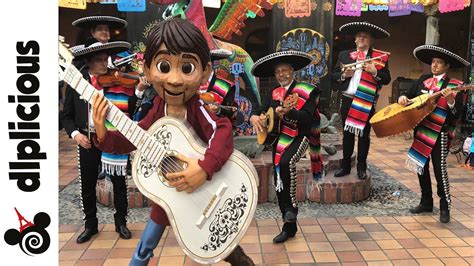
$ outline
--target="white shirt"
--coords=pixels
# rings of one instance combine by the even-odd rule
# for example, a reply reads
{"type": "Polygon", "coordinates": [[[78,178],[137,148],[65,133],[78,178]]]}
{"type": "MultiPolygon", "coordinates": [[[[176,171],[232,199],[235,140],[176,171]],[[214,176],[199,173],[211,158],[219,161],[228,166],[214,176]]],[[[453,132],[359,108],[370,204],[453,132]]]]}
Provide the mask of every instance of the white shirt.
{"type": "MultiPolygon", "coordinates": [[[[345,94],[353,96],[356,92],[360,81],[361,80],[362,68],[358,68],[360,69],[357,69],[351,79],[348,87],[344,93],[345,94]]],[[[364,53],[365,57],[367,56],[368,51],[367,49],[364,53]]]]}
{"type": "Polygon", "coordinates": [[[433,77],[437,79],[437,83],[438,82],[442,79],[445,74],[444,72],[443,74],[437,75],[433,75],[433,77]]]}

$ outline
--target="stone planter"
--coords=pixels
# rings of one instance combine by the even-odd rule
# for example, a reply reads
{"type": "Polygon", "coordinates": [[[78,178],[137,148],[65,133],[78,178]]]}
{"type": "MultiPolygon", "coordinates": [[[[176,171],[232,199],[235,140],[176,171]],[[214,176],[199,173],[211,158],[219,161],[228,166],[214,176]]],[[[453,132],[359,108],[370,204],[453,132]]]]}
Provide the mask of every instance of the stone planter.
{"type": "MultiPolygon", "coordinates": [[[[340,178],[334,178],[334,172],[339,166],[342,159],[342,141],[338,134],[321,134],[321,141],[324,143],[332,143],[337,149],[337,153],[333,155],[329,155],[323,151],[324,167],[326,175],[321,181],[314,181],[310,172],[310,160],[303,157],[297,165],[297,201],[303,201],[309,200],[311,201],[325,203],[349,203],[365,200],[369,195],[371,178],[364,180],[357,179],[355,168],[350,175],[340,178]]],[[[264,147],[257,144],[255,136],[234,137],[234,147],[248,156],[251,160],[256,169],[259,178],[258,183],[258,202],[276,202],[276,194],[273,179],[273,171],[271,151],[262,151],[264,147]]],[[[136,187],[131,177],[128,181],[128,196],[130,208],[150,206],[151,201],[142,195],[136,187]]],[[[113,195],[110,181],[105,179],[99,181],[96,188],[99,202],[107,206],[112,206],[113,200],[113,195]]],[[[355,154],[352,158],[352,165],[355,166],[355,154]]]]}

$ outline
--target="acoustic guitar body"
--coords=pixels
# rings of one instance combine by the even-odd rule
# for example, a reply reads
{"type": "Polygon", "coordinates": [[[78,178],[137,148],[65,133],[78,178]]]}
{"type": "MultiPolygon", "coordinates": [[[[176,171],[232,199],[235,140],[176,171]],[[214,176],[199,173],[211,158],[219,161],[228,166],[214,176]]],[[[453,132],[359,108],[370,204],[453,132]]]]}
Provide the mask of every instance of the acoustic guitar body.
{"type": "Polygon", "coordinates": [[[369,121],[371,124],[377,137],[386,137],[402,133],[413,129],[428,115],[435,109],[436,103],[431,99],[427,99],[431,96],[428,94],[424,94],[411,99],[412,103],[409,105],[405,106],[395,103],[385,107],[376,113],[369,121]]]}
{"type": "MultiPolygon", "coordinates": [[[[257,143],[261,145],[273,145],[278,138],[280,133],[281,122],[279,117],[275,113],[274,107],[269,107],[267,111],[268,112],[264,112],[260,115],[260,119],[264,129],[262,132],[257,133],[257,143]]],[[[294,108],[296,105],[299,97],[297,93],[293,93],[285,98],[282,106],[285,108],[294,108]]]]}
{"type": "Polygon", "coordinates": [[[262,122],[264,130],[261,132],[257,133],[257,143],[261,145],[272,145],[278,137],[279,136],[280,128],[280,122],[278,118],[276,116],[273,107],[269,107],[269,109],[260,116],[260,118],[262,122]]]}

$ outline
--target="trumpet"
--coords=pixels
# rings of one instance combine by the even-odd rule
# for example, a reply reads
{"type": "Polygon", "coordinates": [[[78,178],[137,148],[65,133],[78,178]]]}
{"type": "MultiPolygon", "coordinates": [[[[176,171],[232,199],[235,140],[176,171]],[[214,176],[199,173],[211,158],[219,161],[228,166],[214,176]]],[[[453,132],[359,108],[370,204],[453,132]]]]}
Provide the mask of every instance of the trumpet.
{"type": "Polygon", "coordinates": [[[379,65],[384,65],[384,63],[380,62],[380,60],[377,61],[377,59],[381,59],[382,57],[390,55],[389,51],[388,53],[387,51],[385,54],[371,58],[365,59],[366,60],[358,61],[353,63],[347,64],[342,64],[341,62],[341,71],[343,72],[347,69],[353,70],[354,71],[363,68],[365,63],[367,62],[374,61],[374,64],[379,65]]]}

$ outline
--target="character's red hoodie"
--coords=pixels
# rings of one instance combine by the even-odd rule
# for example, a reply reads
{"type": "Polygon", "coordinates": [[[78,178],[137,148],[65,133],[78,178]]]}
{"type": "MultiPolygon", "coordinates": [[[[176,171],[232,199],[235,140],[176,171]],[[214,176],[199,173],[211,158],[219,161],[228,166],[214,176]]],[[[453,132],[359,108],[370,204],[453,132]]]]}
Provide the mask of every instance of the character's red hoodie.
{"type": "MultiPolygon", "coordinates": [[[[187,108],[187,113],[186,117],[187,121],[192,127],[196,133],[208,146],[203,159],[198,161],[199,165],[205,170],[208,175],[210,181],[214,173],[220,170],[230,156],[233,151],[233,143],[232,126],[229,120],[225,117],[219,117],[212,113],[207,112],[202,101],[200,101],[198,96],[194,95],[186,104],[187,108]]],[[[120,133],[116,131],[108,131],[103,139],[99,144],[96,135],[94,138],[94,144],[101,150],[105,152],[125,154],[131,152],[137,148],[131,143],[120,133]]],[[[166,104],[161,97],[156,96],[152,108],[144,119],[140,121],[138,125],[146,130],[156,121],[165,116],[165,108],[166,104]]],[[[169,221],[165,212],[162,208],[155,204],[153,204],[150,216],[156,224],[169,225],[169,221]]]]}

